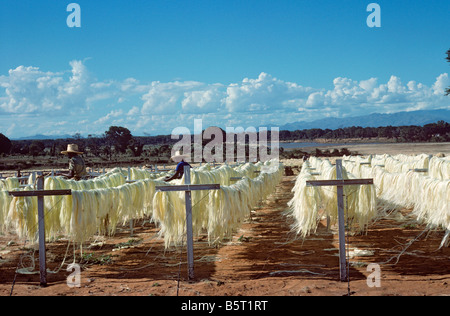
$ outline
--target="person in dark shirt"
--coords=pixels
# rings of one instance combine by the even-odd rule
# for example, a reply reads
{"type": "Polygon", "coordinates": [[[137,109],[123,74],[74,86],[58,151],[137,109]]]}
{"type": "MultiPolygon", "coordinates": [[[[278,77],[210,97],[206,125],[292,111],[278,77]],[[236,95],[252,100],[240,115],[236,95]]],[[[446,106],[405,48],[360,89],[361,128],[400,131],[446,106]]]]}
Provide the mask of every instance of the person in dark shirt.
{"type": "Polygon", "coordinates": [[[177,151],[174,156],[171,157],[172,160],[178,163],[176,167],[175,172],[172,176],[168,176],[163,180],[167,182],[170,181],[174,179],[180,179],[183,177],[184,173],[184,168],[187,164],[189,166],[191,165],[183,160],[188,157],[186,155],[182,155],[181,156],[180,151],[177,151]]]}
{"type": "Polygon", "coordinates": [[[80,155],[84,153],[79,151],[78,150],[78,146],[75,144],[68,144],[67,150],[60,153],[69,156],[69,174],[58,174],[71,179],[79,180],[87,178],[88,175],[86,171],[86,167],[83,159],[80,155]]]}

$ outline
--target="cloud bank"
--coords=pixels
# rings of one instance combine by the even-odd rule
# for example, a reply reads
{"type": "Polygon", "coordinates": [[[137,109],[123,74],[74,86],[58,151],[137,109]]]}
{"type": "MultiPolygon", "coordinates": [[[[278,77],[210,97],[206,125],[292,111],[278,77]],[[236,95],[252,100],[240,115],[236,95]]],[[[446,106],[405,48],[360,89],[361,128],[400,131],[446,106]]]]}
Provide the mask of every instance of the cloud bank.
{"type": "Polygon", "coordinates": [[[276,78],[262,71],[256,78],[245,78],[240,82],[228,84],[218,83],[211,84],[196,81],[150,82],[141,82],[136,79],[98,81],[83,62],[75,60],[69,63],[70,69],[58,72],[45,71],[35,66],[19,66],[0,76],[0,132],[10,137],[20,137],[38,134],[55,135],[80,133],[85,136],[89,134],[100,135],[112,125],[126,126],[134,135],[157,134],[169,134],[176,126],[185,126],[193,130],[194,119],[203,119],[203,128],[212,125],[223,127],[230,126],[277,126],[296,121],[309,121],[326,117],[347,117],[375,113],[391,113],[402,111],[448,108],[450,103],[449,97],[445,96],[445,88],[450,85],[448,73],[439,74],[431,86],[414,81],[404,82],[393,74],[387,82],[380,82],[376,77],[358,81],[350,78],[340,77],[333,79],[333,89],[315,88],[276,78]]]}

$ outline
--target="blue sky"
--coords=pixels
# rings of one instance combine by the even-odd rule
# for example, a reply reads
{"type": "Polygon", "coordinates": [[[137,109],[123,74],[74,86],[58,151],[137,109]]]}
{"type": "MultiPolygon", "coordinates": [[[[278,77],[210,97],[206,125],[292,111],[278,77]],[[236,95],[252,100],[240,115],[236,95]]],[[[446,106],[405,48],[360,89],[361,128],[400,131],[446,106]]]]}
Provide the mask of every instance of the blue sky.
{"type": "Polygon", "coordinates": [[[81,27],[69,28],[66,23],[68,1],[2,0],[0,8],[0,133],[13,138],[38,134],[101,134],[112,125],[126,126],[135,135],[169,134],[177,126],[193,127],[194,119],[203,119],[203,126],[279,126],[294,121],[319,119],[330,116],[341,117],[422,109],[450,108],[450,97],[443,97],[443,89],[450,85],[449,70],[445,52],[450,49],[449,0],[377,1],[381,9],[381,27],[368,28],[366,7],[373,1],[353,0],[208,0],[191,0],[75,1],[81,8],[81,27]]]}

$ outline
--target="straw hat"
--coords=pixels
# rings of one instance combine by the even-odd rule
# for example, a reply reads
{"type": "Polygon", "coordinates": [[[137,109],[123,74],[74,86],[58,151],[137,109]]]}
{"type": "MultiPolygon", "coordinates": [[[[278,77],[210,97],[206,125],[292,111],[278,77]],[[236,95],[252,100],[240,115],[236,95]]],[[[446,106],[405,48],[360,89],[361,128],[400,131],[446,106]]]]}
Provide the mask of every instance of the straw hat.
{"type": "Polygon", "coordinates": [[[66,151],[62,151],[61,153],[66,155],[70,153],[78,154],[82,154],[83,152],[78,151],[78,145],[76,144],[69,144],[67,145],[67,149],[66,151]]]}
{"type": "Polygon", "coordinates": [[[181,152],[180,151],[176,151],[174,155],[172,156],[171,157],[172,160],[177,161],[181,161],[183,159],[187,159],[189,156],[185,154],[181,154],[181,152]]]}

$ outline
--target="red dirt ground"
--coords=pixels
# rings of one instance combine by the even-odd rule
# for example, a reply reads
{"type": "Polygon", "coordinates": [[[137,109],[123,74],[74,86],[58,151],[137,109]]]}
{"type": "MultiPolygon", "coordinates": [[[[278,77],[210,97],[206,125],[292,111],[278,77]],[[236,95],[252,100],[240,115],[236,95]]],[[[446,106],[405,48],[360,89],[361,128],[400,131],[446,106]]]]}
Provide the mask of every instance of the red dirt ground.
{"type": "MultiPolygon", "coordinates": [[[[73,252],[71,247],[66,259],[66,263],[58,273],[48,273],[48,287],[39,287],[39,274],[16,274],[15,272],[21,257],[31,245],[18,242],[7,245],[15,236],[0,236],[0,296],[20,296],[177,296],[321,296],[325,295],[340,296],[349,294],[357,296],[428,295],[450,295],[450,248],[438,249],[444,232],[424,232],[424,226],[416,223],[407,209],[371,224],[366,235],[349,236],[349,249],[366,251],[350,258],[349,282],[339,282],[339,271],[337,234],[335,230],[327,232],[323,222],[317,232],[304,240],[295,239],[290,230],[291,219],[284,214],[296,176],[285,176],[275,192],[259,207],[252,211],[251,220],[245,222],[232,240],[226,241],[219,247],[209,247],[204,236],[195,239],[194,247],[195,265],[195,280],[187,281],[186,252],[184,248],[164,250],[162,239],[156,238],[157,228],[146,220],[136,223],[133,238],[126,226],[118,231],[115,236],[108,238],[99,237],[96,245],[85,244],[83,252],[91,260],[80,262],[78,251],[77,262],[81,264],[81,287],[70,288],[66,281],[72,270],[66,272],[67,264],[73,262],[73,252]],[[378,263],[381,269],[380,287],[369,287],[367,281],[373,270],[367,271],[367,263],[378,263]],[[127,243],[131,247],[119,248],[119,243],[127,243]]],[[[58,270],[66,254],[67,240],[47,243],[47,260],[49,269],[58,270]]],[[[38,255],[35,251],[36,265],[34,271],[38,271],[38,255]]]]}

